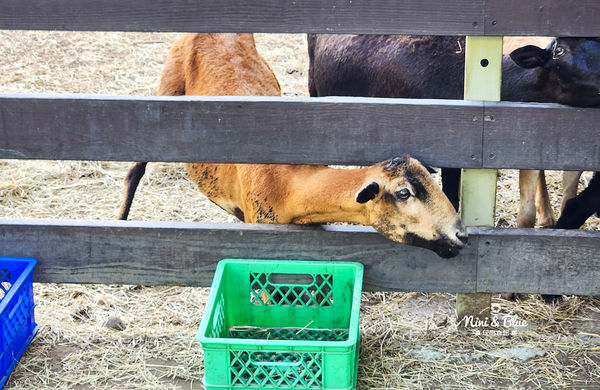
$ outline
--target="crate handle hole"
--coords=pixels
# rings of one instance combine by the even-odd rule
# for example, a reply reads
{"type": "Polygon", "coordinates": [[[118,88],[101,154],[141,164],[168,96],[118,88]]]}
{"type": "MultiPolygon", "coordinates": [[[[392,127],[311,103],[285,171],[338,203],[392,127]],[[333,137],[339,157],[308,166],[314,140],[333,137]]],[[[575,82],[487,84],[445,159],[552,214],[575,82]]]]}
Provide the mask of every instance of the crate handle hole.
{"type": "Polygon", "coordinates": [[[258,361],[251,358],[250,357],[249,362],[249,363],[255,365],[255,366],[272,367],[272,366],[277,367],[296,367],[300,366],[302,362],[298,360],[299,361],[275,361],[277,362],[269,361],[258,361]]]}
{"type": "Polygon", "coordinates": [[[270,283],[274,285],[310,285],[314,284],[315,280],[313,275],[307,274],[292,274],[274,273],[270,274],[268,278],[270,283]]]}

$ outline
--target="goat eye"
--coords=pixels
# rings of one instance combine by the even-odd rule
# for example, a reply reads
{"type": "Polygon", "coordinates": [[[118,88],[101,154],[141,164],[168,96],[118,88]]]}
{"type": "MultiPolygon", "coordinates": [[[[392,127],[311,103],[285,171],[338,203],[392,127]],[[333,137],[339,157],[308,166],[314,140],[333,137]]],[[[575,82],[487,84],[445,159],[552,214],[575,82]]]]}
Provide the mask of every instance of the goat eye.
{"type": "Polygon", "coordinates": [[[408,199],[411,195],[410,191],[406,188],[404,188],[396,192],[396,197],[399,199],[404,200],[408,199]]]}
{"type": "Polygon", "coordinates": [[[564,54],[565,54],[566,50],[564,48],[560,47],[556,47],[554,54],[556,57],[561,56],[564,54]]]}

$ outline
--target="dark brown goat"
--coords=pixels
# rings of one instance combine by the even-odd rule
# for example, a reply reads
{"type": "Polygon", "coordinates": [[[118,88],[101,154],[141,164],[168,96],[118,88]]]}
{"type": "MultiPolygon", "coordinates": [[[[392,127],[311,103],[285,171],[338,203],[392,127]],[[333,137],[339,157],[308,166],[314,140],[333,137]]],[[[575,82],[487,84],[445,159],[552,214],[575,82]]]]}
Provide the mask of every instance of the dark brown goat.
{"type": "MultiPolygon", "coordinates": [[[[308,35],[309,63],[309,89],[311,96],[352,96],[463,99],[465,37],[365,35],[308,35]]],[[[510,56],[504,55],[501,99],[511,101],[554,102],[578,106],[600,106],[600,40],[596,38],[555,38],[546,49],[530,45],[514,50],[510,56]]],[[[533,227],[536,215],[536,202],[541,225],[552,226],[553,220],[543,171],[521,171],[520,179],[521,205],[518,221],[518,227],[533,227]]],[[[442,178],[444,191],[455,207],[458,207],[458,190],[460,170],[442,168],[442,178]]]]}

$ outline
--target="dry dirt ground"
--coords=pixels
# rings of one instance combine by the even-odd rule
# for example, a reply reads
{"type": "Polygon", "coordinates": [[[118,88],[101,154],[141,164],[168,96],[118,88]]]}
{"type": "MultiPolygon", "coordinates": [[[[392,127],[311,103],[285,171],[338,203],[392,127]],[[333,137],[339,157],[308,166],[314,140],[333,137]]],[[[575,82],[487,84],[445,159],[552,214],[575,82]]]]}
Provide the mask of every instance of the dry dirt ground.
{"type": "MultiPolygon", "coordinates": [[[[358,389],[450,389],[533,388],[537,389],[600,388],[600,299],[568,297],[556,305],[545,305],[536,295],[517,303],[494,299],[503,315],[512,314],[529,325],[510,328],[516,332],[476,334],[466,332],[454,322],[454,297],[449,294],[419,293],[364,293],[361,317],[362,344],[358,389]]],[[[5,389],[200,389],[203,372],[202,352],[194,338],[209,291],[204,288],[35,284],[36,317],[41,329],[7,384],[5,389]],[[119,331],[103,327],[111,315],[121,318],[126,329],[119,331]]],[[[157,85],[163,59],[176,34],[21,32],[0,31],[0,93],[89,93],[139,95],[152,95],[157,85]]],[[[114,219],[128,163],[71,161],[26,161],[0,160],[0,217],[114,219]]],[[[198,194],[179,164],[150,164],[136,197],[130,218],[137,220],[194,221],[235,221],[198,194]]],[[[307,59],[305,38],[301,35],[257,35],[258,48],[272,66],[286,96],[306,96],[307,59]]],[[[518,201],[517,172],[505,170],[499,172],[497,226],[514,228],[518,201]]],[[[554,207],[558,213],[559,175],[552,173],[549,180],[554,207]]],[[[592,219],[585,228],[598,230],[598,219],[592,219]]]]}

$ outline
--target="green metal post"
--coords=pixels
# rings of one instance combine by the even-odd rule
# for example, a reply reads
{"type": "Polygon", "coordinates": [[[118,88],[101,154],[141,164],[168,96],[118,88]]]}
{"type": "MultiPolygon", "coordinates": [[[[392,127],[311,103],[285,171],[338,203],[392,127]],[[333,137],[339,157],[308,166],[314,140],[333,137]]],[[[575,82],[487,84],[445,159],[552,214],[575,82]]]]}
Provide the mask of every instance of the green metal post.
{"type": "MultiPolygon", "coordinates": [[[[468,36],[466,40],[464,100],[500,101],[503,37],[474,37],[468,36]]],[[[463,222],[468,226],[493,226],[495,206],[497,171],[492,169],[464,169],[462,175],[461,198],[461,215],[463,222]]],[[[456,302],[457,320],[466,322],[465,317],[471,316],[482,319],[490,316],[491,294],[487,293],[476,293],[474,294],[457,294],[456,302]]]]}

